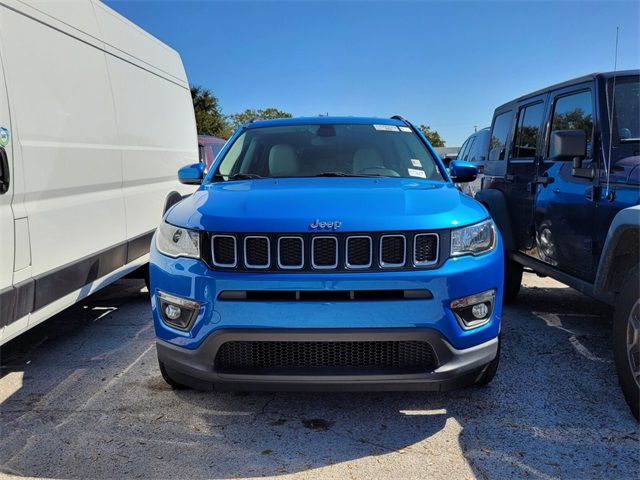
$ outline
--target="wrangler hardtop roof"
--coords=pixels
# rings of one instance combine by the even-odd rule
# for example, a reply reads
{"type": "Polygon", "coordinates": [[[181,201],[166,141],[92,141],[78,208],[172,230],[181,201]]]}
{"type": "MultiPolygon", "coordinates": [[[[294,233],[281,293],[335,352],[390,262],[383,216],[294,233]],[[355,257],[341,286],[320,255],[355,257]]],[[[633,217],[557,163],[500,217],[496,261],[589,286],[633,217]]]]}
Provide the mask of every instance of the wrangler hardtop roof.
{"type": "Polygon", "coordinates": [[[640,75],[640,69],[630,70],[612,72],[596,72],[562,82],[528,93],[505,103],[496,108],[496,111],[512,104],[520,102],[530,97],[536,96],[576,84],[591,81],[597,78],[606,81],[614,76],[618,77],[627,76],[635,76],[640,75]]]}

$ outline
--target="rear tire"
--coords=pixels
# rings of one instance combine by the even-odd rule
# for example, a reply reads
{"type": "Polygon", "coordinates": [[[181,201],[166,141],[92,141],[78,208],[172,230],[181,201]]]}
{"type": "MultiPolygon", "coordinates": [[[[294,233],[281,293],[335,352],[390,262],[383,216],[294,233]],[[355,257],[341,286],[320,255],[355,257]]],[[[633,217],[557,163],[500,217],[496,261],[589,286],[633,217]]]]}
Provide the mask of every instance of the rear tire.
{"type": "Polygon", "coordinates": [[[614,313],[613,334],[613,347],[614,359],[620,386],[632,413],[636,419],[640,422],[640,276],[637,269],[626,277],[625,283],[618,297],[617,306],[614,313]]]}
{"type": "Polygon", "coordinates": [[[511,259],[505,254],[504,267],[504,279],[503,300],[503,304],[508,304],[513,302],[516,298],[520,290],[522,280],[523,266],[511,259]]]}
{"type": "Polygon", "coordinates": [[[167,369],[164,364],[164,363],[158,360],[159,368],[163,379],[172,389],[177,390],[183,390],[190,389],[190,387],[178,382],[174,379],[172,377],[167,369]]]}
{"type": "Polygon", "coordinates": [[[499,335],[498,340],[498,346],[496,356],[485,368],[484,370],[475,382],[475,385],[482,387],[487,386],[494,378],[496,374],[499,365],[501,345],[501,339],[499,335]]]}

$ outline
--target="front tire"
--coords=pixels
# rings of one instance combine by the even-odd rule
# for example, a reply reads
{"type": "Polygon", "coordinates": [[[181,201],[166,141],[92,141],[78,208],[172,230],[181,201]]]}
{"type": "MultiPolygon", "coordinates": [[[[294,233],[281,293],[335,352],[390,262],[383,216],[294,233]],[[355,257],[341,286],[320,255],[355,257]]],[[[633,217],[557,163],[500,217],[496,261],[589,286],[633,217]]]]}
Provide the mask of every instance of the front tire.
{"type": "Polygon", "coordinates": [[[523,272],[523,266],[508,257],[505,251],[504,270],[504,279],[503,300],[503,304],[508,304],[513,302],[516,298],[520,290],[523,272]]]}
{"type": "Polygon", "coordinates": [[[620,386],[633,415],[640,422],[640,277],[637,270],[628,276],[618,299],[614,315],[613,334],[613,347],[614,359],[620,386]]]}

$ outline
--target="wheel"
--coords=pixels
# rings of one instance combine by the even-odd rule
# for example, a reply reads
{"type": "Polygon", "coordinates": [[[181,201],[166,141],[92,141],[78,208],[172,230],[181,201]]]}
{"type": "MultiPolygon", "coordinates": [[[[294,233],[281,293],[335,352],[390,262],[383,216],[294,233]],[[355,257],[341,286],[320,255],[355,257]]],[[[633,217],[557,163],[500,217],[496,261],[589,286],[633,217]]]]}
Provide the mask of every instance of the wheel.
{"type": "Polygon", "coordinates": [[[513,302],[516,298],[519,292],[521,285],[523,270],[523,266],[511,259],[505,254],[504,267],[504,279],[503,300],[503,304],[507,304],[513,302]]]}
{"type": "Polygon", "coordinates": [[[494,378],[496,374],[499,364],[501,345],[501,338],[499,335],[498,340],[498,347],[496,357],[486,366],[484,370],[479,377],[475,382],[475,386],[487,386],[494,378]]]}
{"type": "Polygon", "coordinates": [[[614,314],[613,335],[613,345],[614,359],[620,385],[626,400],[635,418],[640,421],[640,293],[640,278],[637,268],[632,274],[628,276],[618,298],[617,307],[614,314]]]}
{"type": "Polygon", "coordinates": [[[158,359],[159,368],[162,376],[164,380],[172,389],[177,390],[183,390],[191,388],[178,382],[172,378],[169,372],[163,363],[158,359]]]}
{"type": "Polygon", "coordinates": [[[150,273],[149,266],[148,264],[143,267],[144,269],[142,273],[142,277],[144,281],[149,294],[151,294],[150,279],[150,273]]]}

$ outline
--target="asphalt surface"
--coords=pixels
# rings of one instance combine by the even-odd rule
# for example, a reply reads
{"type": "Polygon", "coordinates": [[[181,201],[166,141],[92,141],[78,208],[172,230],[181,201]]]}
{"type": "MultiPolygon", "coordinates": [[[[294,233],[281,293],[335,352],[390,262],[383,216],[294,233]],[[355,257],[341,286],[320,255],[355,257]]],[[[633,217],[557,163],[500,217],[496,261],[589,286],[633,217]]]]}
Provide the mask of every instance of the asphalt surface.
{"type": "Polygon", "coordinates": [[[606,307],[554,281],[527,275],[518,303],[505,309],[503,323],[503,352],[497,376],[488,388],[471,388],[445,393],[203,393],[171,390],[161,379],[157,366],[148,298],[140,281],[122,280],[2,347],[0,389],[0,477],[93,478],[239,478],[269,476],[284,478],[577,478],[640,478],[640,428],[630,415],[617,384],[612,360],[610,315],[606,307]]]}

